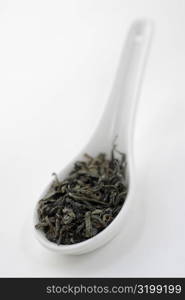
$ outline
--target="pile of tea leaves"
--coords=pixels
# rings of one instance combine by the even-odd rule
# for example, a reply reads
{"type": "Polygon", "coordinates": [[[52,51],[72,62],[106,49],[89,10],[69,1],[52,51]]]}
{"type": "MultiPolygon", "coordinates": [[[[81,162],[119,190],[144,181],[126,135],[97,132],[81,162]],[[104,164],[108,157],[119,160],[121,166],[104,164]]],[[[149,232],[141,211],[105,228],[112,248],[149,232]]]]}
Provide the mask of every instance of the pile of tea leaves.
{"type": "Polygon", "coordinates": [[[69,245],[81,242],[94,236],[100,232],[109,225],[119,212],[126,198],[128,190],[128,185],[126,177],[126,158],[125,154],[118,152],[114,146],[109,160],[105,153],[101,153],[95,157],[85,154],[85,159],[82,161],[77,161],[74,166],[68,177],[60,181],[55,173],[53,174],[55,177],[53,182],[46,195],[38,202],[38,216],[39,222],[35,227],[39,230],[43,231],[48,240],[57,244],[69,245]],[[115,159],[115,151],[119,157],[115,159]]]}

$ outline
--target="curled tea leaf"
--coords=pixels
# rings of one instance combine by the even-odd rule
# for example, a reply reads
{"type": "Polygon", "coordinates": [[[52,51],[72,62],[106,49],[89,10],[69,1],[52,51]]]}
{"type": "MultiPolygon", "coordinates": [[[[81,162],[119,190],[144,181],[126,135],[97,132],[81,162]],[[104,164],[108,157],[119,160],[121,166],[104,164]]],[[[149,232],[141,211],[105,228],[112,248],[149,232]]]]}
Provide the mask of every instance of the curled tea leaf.
{"type": "Polygon", "coordinates": [[[90,238],[102,231],[105,227],[109,225],[119,212],[124,204],[128,191],[128,180],[126,155],[117,151],[115,144],[109,160],[105,153],[100,153],[95,157],[85,154],[85,160],[76,162],[73,168],[69,174],[65,179],[60,181],[56,173],[53,173],[54,179],[50,187],[45,195],[38,203],[38,224],[35,225],[36,229],[42,231],[48,240],[59,245],[61,244],[68,245],[81,242],[90,238]]]}

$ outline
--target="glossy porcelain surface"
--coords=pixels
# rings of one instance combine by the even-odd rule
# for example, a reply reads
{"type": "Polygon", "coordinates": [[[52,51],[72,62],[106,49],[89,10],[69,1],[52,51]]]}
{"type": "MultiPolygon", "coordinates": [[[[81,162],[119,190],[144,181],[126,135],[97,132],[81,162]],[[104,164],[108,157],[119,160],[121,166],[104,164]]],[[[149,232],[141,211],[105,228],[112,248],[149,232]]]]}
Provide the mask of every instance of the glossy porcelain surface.
{"type": "MultiPolygon", "coordinates": [[[[117,136],[117,145],[119,150],[126,153],[128,165],[129,191],[125,202],[120,212],[110,225],[100,233],[94,237],[78,244],[70,245],[57,245],[47,240],[42,232],[34,229],[35,235],[38,240],[43,246],[52,251],[56,251],[65,254],[69,254],[78,255],[92,251],[102,246],[115,237],[121,231],[126,230],[126,223],[130,221],[128,217],[130,208],[132,207],[135,197],[133,197],[134,193],[135,172],[133,154],[133,140],[136,112],[139,96],[140,89],[147,57],[149,51],[153,28],[151,21],[145,20],[140,20],[133,23],[130,29],[122,51],[120,60],[116,76],[108,102],[99,125],[94,134],[91,138],[87,145],[71,162],[68,166],[64,167],[58,175],[61,180],[67,176],[73,165],[76,160],[83,159],[83,153],[89,153],[94,156],[100,152],[110,153],[115,136],[117,136]]],[[[37,211],[37,205],[36,205],[33,218],[33,227],[38,222],[37,211]]],[[[50,183],[42,194],[40,198],[46,193],[50,183]]]]}

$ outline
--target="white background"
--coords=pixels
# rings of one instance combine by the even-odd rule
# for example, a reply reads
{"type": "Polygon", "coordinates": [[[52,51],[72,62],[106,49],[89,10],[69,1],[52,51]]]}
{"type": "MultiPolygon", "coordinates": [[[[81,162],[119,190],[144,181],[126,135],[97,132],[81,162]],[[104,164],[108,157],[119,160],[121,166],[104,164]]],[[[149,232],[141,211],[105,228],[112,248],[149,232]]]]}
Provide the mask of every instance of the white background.
{"type": "Polygon", "coordinates": [[[20,1],[0,1],[0,6],[0,184],[0,276],[49,276],[70,277],[97,276],[102,277],[131,276],[185,276],[185,98],[185,0],[106,0],[48,1],[44,0],[20,1]],[[136,220],[131,220],[130,230],[126,238],[120,234],[113,242],[93,253],[77,257],[68,257],[48,252],[34,239],[31,224],[33,209],[38,197],[49,180],[53,171],[58,172],[82,149],[98,123],[110,92],[120,53],[128,28],[134,19],[142,16],[154,19],[156,27],[155,34],[140,98],[135,136],[135,155],[137,171],[137,192],[135,196],[138,203],[144,199],[144,209],[135,213],[136,220]]]}

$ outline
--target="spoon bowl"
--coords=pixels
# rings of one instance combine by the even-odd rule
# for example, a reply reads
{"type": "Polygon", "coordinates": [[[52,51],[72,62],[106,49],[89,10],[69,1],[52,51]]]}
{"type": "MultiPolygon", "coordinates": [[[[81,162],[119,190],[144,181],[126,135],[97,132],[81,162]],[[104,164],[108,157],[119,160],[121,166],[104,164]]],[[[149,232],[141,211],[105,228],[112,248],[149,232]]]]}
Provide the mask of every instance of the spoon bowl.
{"type": "MultiPolygon", "coordinates": [[[[127,161],[128,183],[128,193],[125,201],[120,211],[113,221],[102,231],[95,236],[85,241],[71,245],[58,245],[49,241],[41,231],[35,229],[35,225],[39,222],[37,213],[38,203],[35,207],[33,219],[35,236],[44,247],[50,250],[59,252],[63,254],[67,254],[78,255],[92,251],[102,246],[115,237],[121,231],[123,231],[128,220],[127,216],[134,201],[135,173],[133,154],[133,141],[136,110],[142,78],[151,40],[153,28],[152,22],[147,20],[140,20],[133,23],[129,31],[121,56],[118,69],[115,78],[109,99],[101,120],[94,134],[84,149],[58,174],[59,180],[65,179],[70,172],[74,164],[78,160],[83,160],[84,153],[88,153],[94,156],[101,152],[108,154],[111,152],[114,138],[117,136],[116,142],[118,149],[126,154],[127,161]]],[[[53,181],[52,180],[43,193],[40,199],[46,194],[53,181]]]]}

